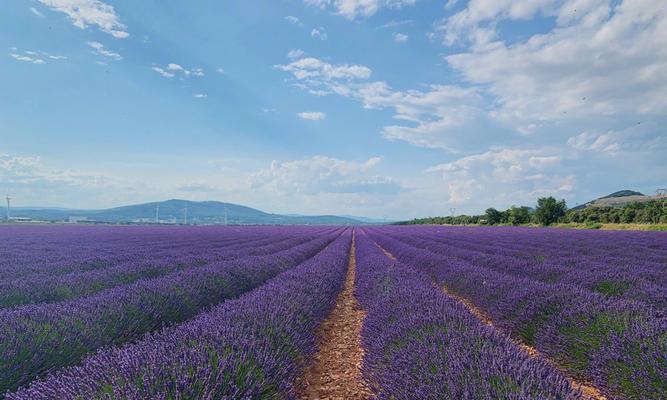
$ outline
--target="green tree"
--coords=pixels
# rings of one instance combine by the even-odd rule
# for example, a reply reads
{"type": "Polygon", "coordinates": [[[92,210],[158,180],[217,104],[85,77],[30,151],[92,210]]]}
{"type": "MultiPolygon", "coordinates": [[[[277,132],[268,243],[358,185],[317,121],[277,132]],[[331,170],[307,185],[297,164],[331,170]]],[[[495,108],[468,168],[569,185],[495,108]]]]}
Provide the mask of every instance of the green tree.
{"type": "Polygon", "coordinates": [[[550,225],[556,222],[565,215],[567,208],[565,200],[558,201],[553,197],[547,197],[539,198],[538,201],[537,207],[534,214],[535,216],[536,222],[544,226],[550,225]]]}
{"type": "Polygon", "coordinates": [[[488,208],[485,212],[486,223],[490,225],[495,225],[502,222],[502,213],[494,208],[488,208]]]}
{"type": "Polygon", "coordinates": [[[528,207],[520,207],[512,206],[507,212],[508,218],[508,222],[513,225],[518,225],[528,223],[530,220],[530,211],[528,207]]]}

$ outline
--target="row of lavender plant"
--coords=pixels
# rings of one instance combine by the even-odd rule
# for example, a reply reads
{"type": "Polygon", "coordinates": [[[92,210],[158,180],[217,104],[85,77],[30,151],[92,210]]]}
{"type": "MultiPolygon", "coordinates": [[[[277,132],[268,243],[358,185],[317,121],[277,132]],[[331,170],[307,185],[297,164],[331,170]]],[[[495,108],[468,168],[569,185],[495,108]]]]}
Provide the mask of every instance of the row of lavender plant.
{"type": "Polygon", "coordinates": [[[264,256],[256,256],[226,262],[214,263],[208,266],[179,272],[165,277],[142,281],[108,290],[92,296],[76,300],[52,304],[27,305],[14,310],[0,310],[0,352],[3,356],[3,361],[0,365],[0,392],[16,389],[48,371],[79,362],[84,356],[103,346],[122,344],[136,339],[146,333],[167,325],[179,323],[194,316],[204,309],[257,287],[275,275],[311,257],[341,234],[342,229],[331,229],[329,233],[289,249],[264,256]]]}
{"type": "Polygon", "coordinates": [[[261,287],[234,300],[230,300],[186,323],[148,336],[136,343],[120,348],[107,349],[89,357],[79,366],[67,368],[14,393],[6,395],[8,400],[77,399],[245,399],[294,398],[297,380],[315,349],[315,330],[333,307],[344,280],[350,246],[349,230],[322,252],[297,267],[274,278],[261,287]]]}
{"type": "Polygon", "coordinates": [[[269,236],[277,234],[287,237],[296,233],[309,230],[313,234],[313,228],[296,228],[290,231],[283,227],[245,227],[240,231],[238,227],[160,227],[142,226],[138,227],[116,226],[7,226],[0,230],[0,281],[3,282],[33,275],[45,277],[100,269],[126,262],[151,261],[157,253],[164,257],[176,257],[189,254],[195,257],[204,254],[209,258],[217,256],[218,252],[225,247],[253,240],[260,241],[272,240],[269,236]]]}
{"type": "Polygon", "coordinates": [[[193,255],[176,243],[173,248],[184,250],[186,254],[173,256],[169,254],[159,253],[150,259],[122,263],[118,265],[82,272],[74,272],[64,275],[53,276],[48,279],[41,275],[33,275],[16,279],[8,282],[0,283],[0,308],[39,303],[52,303],[67,300],[73,300],[115,287],[132,283],[142,279],[157,278],[181,271],[206,265],[214,261],[231,260],[252,255],[261,255],[286,249],[315,237],[312,233],[299,233],[291,235],[268,235],[260,240],[249,240],[222,248],[215,253],[209,251],[193,255]]]}
{"type": "Polygon", "coordinates": [[[579,399],[583,397],[577,389],[573,389],[567,379],[552,366],[538,359],[531,358],[509,339],[480,322],[462,305],[431,285],[429,279],[406,265],[392,261],[365,235],[357,234],[357,269],[355,293],[368,313],[363,323],[362,342],[365,352],[362,370],[365,377],[381,399],[579,399]]]}
{"type": "MultiPolygon", "coordinates": [[[[531,240],[533,244],[543,243],[546,248],[553,240],[556,232],[532,229],[529,236],[519,230],[513,243],[502,244],[496,240],[497,251],[488,244],[487,236],[482,230],[479,237],[465,233],[455,228],[436,229],[439,234],[428,234],[428,228],[414,236],[401,235],[394,229],[386,229],[382,232],[414,246],[439,254],[458,258],[465,261],[504,273],[549,283],[559,283],[573,285],[608,296],[644,302],[664,312],[667,308],[667,292],[664,288],[667,283],[667,275],[664,269],[660,270],[652,263],[644,263],[622,259],[617,257],[607,259],[596,256],[597,261],[591,261],[591,256],[583,253],[578,258],[566,244],[561,252],[536,250],[537,255],[529,253],[507,254],[519,247],[523,239],[531,240]]],[[[587,243],[585,249],[595,252],[600,242],[580,237],[579,242],[587,243]]],[[[662,242],[667,244],[667,236],[657,231],[653,236],[652,242],[656,248],[662,242]]],[[[628,233],[615,238],[608,238],[608,244],[625,245],[628,233]]],[[[494,228],[499,230],[499,235],[503,235],[508,228],[494,228]]]]}
{"type": "Polygon", "coordinates": [[[455,243],[462,248],[466,246],[472,251],[485,250],[492,252],[500,250],[502,254],[512,255],[521,257],[532,251],[536,253],[565,258],[569,256],[574,259],[584,258],[592,260],[602,261],[607,259],[630,260],[637,262],[653,264],[659,269],[667,260],[667,249],[659,245],[661,235],[654,232],[628,231],[597,231],[554,229],[539,229],[540,235],[534,235],[536,228],[510,227],[475,227],[471,229],[453,229],[453,227],[433,226],[416,228],[414,233],[438,237],[437,232],[441,233],[439,237],[455,243]],[[469,242],[470,235],[465,235],[466,231],[474,234],[475,238],[484,239],[480,242],[469,242]],[[617,240],[622,240],[624,244],[622,248],[612,245],[617,240]],[[455,231],[459,233],[455,235],[450,234],[455,231]],[[517,237],[522,238],[517,242],[517,237]]]}
{"type": "MultiPolygon", "coordinates": [[[[555,260],[575,267],[584,259],[588,265],[601,269],[612,265],[614,269],[630,269],[639,265],[641,269],[637,272],[648,279],[663,284],[667,283],[667,277],[663,274],[664,266],[667,262],[667,248],[663,244],[667,237],[667,233],[628,231],[624,232],[602,231],[576,231],[560,229],[542,229],[510,227],[473,228],[445,227],[425,227],[407,231],[417,237],[435,240],[471,254],[490,254],[521,259],[531,259],[541,261],[555,260]],[[618,247],[619,242],[624,245],[618,247]]],[[[396,233],[396,229],[389,229],[386,233],[396,233]]]]}
{"type": "Polygon", "coordinates": [[[648,399],[667,398],[667,319],[645,304],[632,301],[613,299],[570,285],[545,283],[505,274],[465,262],[455,257],[449,257],[413,247],[376,231],[370,236],[401,261],[425,271],[437,282],[446,286],[449,290],[470,300],[489,315],[497,326],[538,349],[579,378],[592,382],[610,397],[625,399],[648,399]]]}

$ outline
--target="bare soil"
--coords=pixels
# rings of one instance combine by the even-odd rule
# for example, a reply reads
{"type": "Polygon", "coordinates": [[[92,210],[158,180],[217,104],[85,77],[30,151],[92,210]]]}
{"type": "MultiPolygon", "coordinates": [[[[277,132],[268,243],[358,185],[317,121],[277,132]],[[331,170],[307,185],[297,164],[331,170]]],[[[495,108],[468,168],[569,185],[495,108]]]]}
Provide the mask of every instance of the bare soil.
{"type": "Polygon", "coordinates": [[[361,372],[361,365],[364,353],[361,343],[360,336],[362,323],[365,313],[359,306],[353,294],[356,265],[354,241],[353,237],[349,264],[344,287],[337,299],[334,309],[318,330],[317,334],[318,342],[318,350],[312,362],[302,379],[299,399],[368,399],[373,395],[363,380],[361,372]]]}

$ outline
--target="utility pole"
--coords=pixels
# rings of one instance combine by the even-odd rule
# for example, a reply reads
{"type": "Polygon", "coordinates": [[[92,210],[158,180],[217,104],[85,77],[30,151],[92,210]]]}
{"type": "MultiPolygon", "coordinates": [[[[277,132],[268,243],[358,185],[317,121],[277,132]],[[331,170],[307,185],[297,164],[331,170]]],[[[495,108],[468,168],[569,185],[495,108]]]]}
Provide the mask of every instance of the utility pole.
{"type": "Polygon", "coordinates": [[[156,206],[155,223],[158,224],[159,224],[159,205],[156,206]]]}
{"type": "Polygon", "coordinates": [[[7,208],[6,211],[6,219],[8,223],[10,220],[10,205],[11,197],[8,195],[6,195],[7,208]]]}

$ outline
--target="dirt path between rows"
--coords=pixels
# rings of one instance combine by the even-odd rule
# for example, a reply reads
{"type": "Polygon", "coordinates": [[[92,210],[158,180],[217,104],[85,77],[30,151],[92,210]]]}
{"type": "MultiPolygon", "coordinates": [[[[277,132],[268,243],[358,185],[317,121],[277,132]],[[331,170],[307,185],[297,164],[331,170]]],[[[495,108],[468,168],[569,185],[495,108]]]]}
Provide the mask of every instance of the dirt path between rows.
{"type": "Polygon", "coordinates": [[[299,394],[299,399],[369,399],[372,394],[362,379],[361,366],[364,352],[360,341],[361,326],[365,313],[358,304],[353,294],[356,266],[354,234],[353,236],[348,269],[344,286],[336,301],[336,305],[328,317],[322,324],[317,332],[318,350],[312,363],[307,370],[302,380],[302,389],[299,394]]]}
{"type": "MultiPolygon", "coordinates": [[[[509,338],[521,349],[532,358],[538,358],[543,360],[552,365],[567,377],[570,382],[571,387],[578,389],[582,392],[585,398],[592,400],[608,400],[596,387],[578,381],[574,379],[554,362],[546,356],[541,353],[535,348],[522,342],[514,338],[509,338]]],[[[490,317],[483,311],[474,305],[471,301],[452,292],[444,285],[441,289],[445,294],[462,304],[479,320],[486,325],[499,332],[500,334],[504,335],[506,334],[496,327],[490,317]]],[[[395,256],[382,247],[378,242],[374,243],[384,252],[386,256],[393,260],[397,260],[395,256]]]]}

